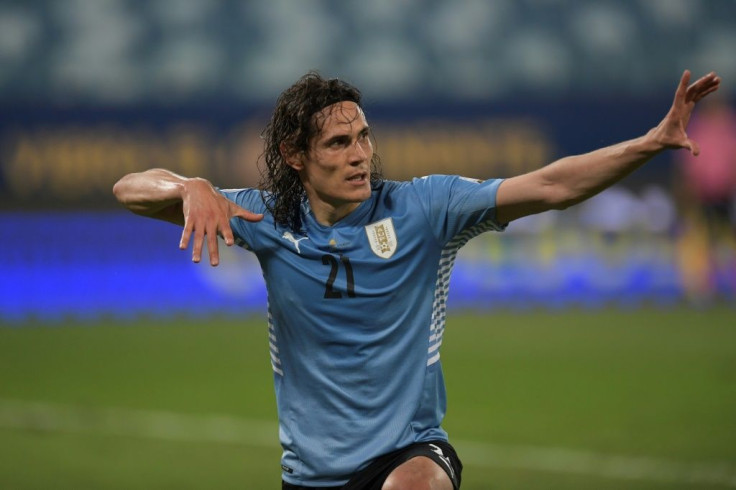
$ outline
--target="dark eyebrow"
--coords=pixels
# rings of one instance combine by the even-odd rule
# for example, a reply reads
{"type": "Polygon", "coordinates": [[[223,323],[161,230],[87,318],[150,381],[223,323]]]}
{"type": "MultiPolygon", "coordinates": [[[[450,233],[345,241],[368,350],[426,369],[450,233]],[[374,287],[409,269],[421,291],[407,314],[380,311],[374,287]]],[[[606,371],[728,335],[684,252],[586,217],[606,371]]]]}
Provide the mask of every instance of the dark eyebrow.
{"type": "Polygon", "coordinates": [[[350,136],[347,134],[338,134],[328,139],[325,143],[328,147],[334,143],[346,143],[350,141],[350,136]]]}
{"type": "MultiPolygon", "coordinates": [[[[349,143],[351,136],[349,133],[338,134],[333,136],[326,140],[324,144],[328,146],[332,145],[334,143],[349,143]]],[[[366,126],[362,128],[358,134],[360,138],[360,136],[365,136],[370,134],[370,127],[366,125],[366,126]]]]}

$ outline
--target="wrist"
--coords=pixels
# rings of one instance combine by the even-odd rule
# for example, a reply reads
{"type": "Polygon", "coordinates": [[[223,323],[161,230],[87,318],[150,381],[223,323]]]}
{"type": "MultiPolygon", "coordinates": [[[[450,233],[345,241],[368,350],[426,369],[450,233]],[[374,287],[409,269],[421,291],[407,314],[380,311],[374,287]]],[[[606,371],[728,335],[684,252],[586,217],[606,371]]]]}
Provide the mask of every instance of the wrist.
{"type": "Polygon", "coordinates": [[[218,192],[209,180],[198,177],[191,178],[187,178],[180,182],[178,190],[181,202],[200,202],[203,200],[209,200],[218,196],[218,192]]]}
{"type": "Polygon", "coordinates": [[[206,179],[198,177],[193,177],[191,178],[184,178],[180,181],[174,184],[176,185],[181,197],[183,198],[195,192],[203,190],[210,190],[210,191],[214,189],[211,183],[206,179]]]}
{"type": "Polygon", "coordinates": [[[658,125],[657,127],[650,129],[645,135],[641,137],[638,146],[640,151],[646,155],[653,156],[670,147],[666,144],[662,134],[661,128],[658,125]]]}

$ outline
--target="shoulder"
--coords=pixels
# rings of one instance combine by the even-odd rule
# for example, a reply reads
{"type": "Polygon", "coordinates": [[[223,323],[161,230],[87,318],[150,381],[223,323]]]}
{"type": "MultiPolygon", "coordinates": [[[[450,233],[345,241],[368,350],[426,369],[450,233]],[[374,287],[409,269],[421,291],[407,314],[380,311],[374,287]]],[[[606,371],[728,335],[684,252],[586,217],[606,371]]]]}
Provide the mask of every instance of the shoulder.
{"type": "Polygon", "coordinates": [[[455,175],[430,174],[425,176],[412,178],[411,180],[403,181],[384,180],[377,186],[374,189],[387,193],[414,191],[429,187],[445,186],[451,186],[454,181],[461,180],[479,182],[474,179],[469,179],[455,175]]]}
{"type": "Polygon", "coordinates": [[[232,201],[247,210],[258,213],[263,213],[267,211],[265,203],[265,200],[268,199],[268,194],[257,189],[251,188],[227,189],[223,189],[217,188],[218,192],[226,198],[232,201]]]}
{"type": "Polygon", "coordinates": [[[483,182],[477,179],[465,177],[457,175],[434,174],[415,178],[410,181],[403,183],[406,190],[410,190],[419,195],[446,195],[458,189],[467,187],[472,188],[483,182]]]}

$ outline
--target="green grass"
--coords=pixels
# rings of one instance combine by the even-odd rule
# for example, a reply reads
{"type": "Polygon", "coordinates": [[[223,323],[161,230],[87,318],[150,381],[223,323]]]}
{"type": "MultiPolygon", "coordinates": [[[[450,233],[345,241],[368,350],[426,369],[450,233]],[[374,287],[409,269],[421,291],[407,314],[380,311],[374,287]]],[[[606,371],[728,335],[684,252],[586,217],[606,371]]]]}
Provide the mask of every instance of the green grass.
{"type": "MultiPolygon", "coordinates": [[[[736,476],[736,309],[718,308],[706,310],[574,311],[450,315],[441,354],[450,398],[445,427],[467,457],[463,489],[674,489],[729,488],[722,477],[711,485],[672,474],[672,481],[650,477],[602,476],[597,465],[590,471],[558,464],[545,470],[526,460],[494,459],[471,453],[473,444],[509,451],[560,448],[599,458],[610,456],[667,463],[667,468],[719,467],[725,475],[736,476]]],[[[171,412],[205,418],[217,414],[260,422],[271,428],[276,420],[265,323],[260,317],[241,321],[223,318],[208,320],[142,321],[130,324],[0,327],[0,400],[23,400],[88,410],[90,419],[106,408],[171,412]]],[[[0,488],[27,489],[65,488],[122,489],[279,488],[279,453],[275,433],[272,445],[204,440],[179,440],[95,431],[95,423],[86,431],[43,429],[43,423],[11,424],[0,418],[0,469],[0,488]]]]}

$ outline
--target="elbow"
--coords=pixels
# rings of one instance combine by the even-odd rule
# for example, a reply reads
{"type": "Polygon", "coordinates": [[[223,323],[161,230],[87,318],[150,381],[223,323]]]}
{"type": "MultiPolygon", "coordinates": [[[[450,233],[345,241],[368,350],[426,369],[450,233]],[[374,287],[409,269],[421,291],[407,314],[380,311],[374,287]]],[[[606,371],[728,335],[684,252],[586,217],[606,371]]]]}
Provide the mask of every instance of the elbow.
{"type": "Polygon", "coordinates": [[[112,188],[112,192],[115,197],[121,204],[125,204],[127,201],[127,191],[126,180],[128,176],[125,176],[119,180],[114,184],[112,188]]]}
{"type": "Polygon", "coordinates": [[[122,188],[121,181],[119,180],[113,185],[112,190],[112,192],[116,199],[120,202],[122,202],[122,188]]]}
{"type": "Polygon", "coordinates": [[[146,208],[142,207],[139,202],[140,196],[136,188],[134,174],[128,174],[115,183],[112,188],[112,192],[119,203],[132,212],[139,213],[146,208]]]}

